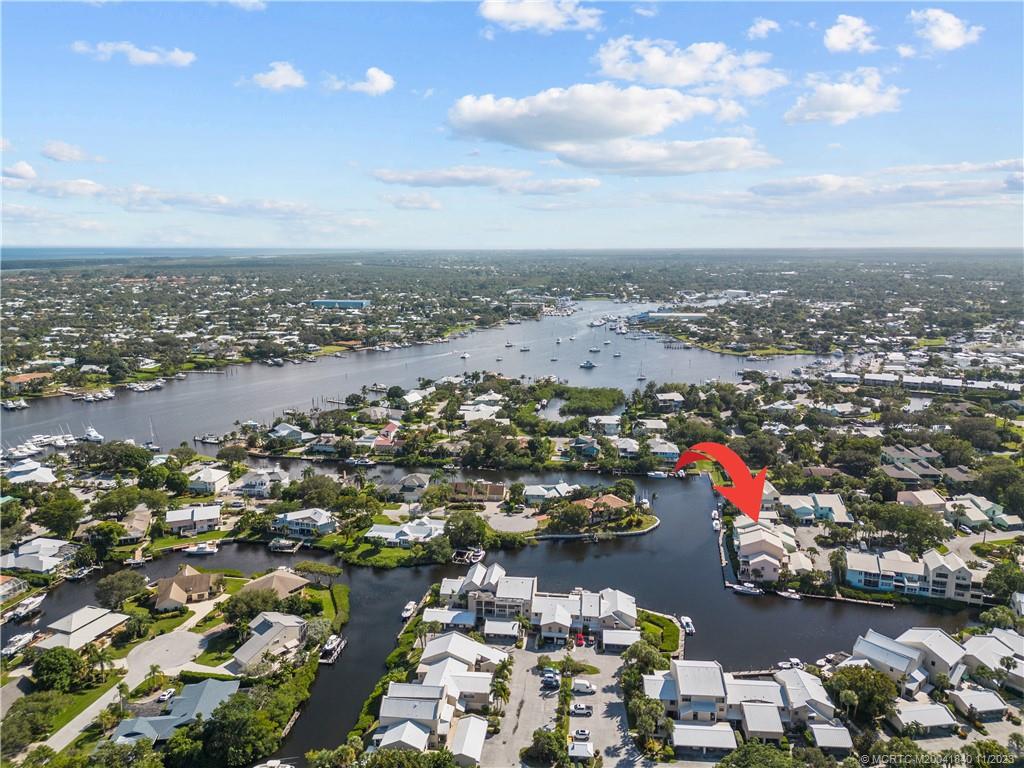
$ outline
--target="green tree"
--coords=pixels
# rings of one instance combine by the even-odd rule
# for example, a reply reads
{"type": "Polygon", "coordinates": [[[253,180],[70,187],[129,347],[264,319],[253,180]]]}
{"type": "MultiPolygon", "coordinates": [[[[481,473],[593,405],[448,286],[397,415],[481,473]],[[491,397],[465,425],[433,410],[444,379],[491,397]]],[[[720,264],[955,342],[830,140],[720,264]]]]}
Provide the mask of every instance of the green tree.
{"type": "Polygon", "coordinates": [[[5,755],[16,754],[29,744],[43,738],[49,734],[55,719],[62,709],[65,699],[63,695],[55,691],[32,692],[15,700],[11,705],[3,721],[3,738],[0,742],[0,752],[5,755]]]}
{"type": "Polygon", "coordinates": [[[237,692],[218,706],[204,725],[203,732],[204,753],[208,764],[228,768],[240,768],[249,766],[260,758],[273,752],[280,742],[280,728],[251,696],[237,692]]]}
{"type": "MultiPolygon", "coordinates": [[[[842,702],[843,692],[849,690],[856,696],[856,709],[854,715],[855,721],[867,723],[889,712],[898,693],[895,683],[884,674],[872,668],[855,666],[840,668],[823,684],[834,700],[842,702]]],[[[848,696],[847,701],[853,700],[848,696]]]]}
{"type": "Polygon", "coordinates": [[[1024,571],[1015,563],[1009,560],[1002,560],[996,564],[986,576],[984,582],[985,589],[993,593],[1000,601],[1008,602],[1011,595],[1015,592],[1024,591],[1024,571]]]}
{"type": "Polygon", "coordinates": [[[424,549],[427,556],[432,562],[443,564],[450,562],[453,554],[454,550],[448,537],[444,535],[432,537],[425,545],[424,549]]]}
{"type": "Polygon", "coordinates": [[[748,741],[722,759],[718,763],[719,768],[796,768],[796,764],[790,755],[776,747],[756,741],[748,741]]]}
{"type": "Polygon", "coordinates": [[[530,762],[545,765],[564,765],[567,761],[567,745],[563,735],[555,731],[549,731],[542,729],[538,729],[533,732],[532,741],[525,754],[530,762]]]}
{"type": "Polygon", "coordinates": [[[84,682],[87,672],[86,663],[78,653],[68,648],[62,647],[56,647],[42,651],[33,663],[32,672],[36,687],[42,690],[53,690],[61,692],[67,692],[77,688],[84,682]]]}
{"type": "Polygon", "coordinates": [[[184,473],[179,471],[173,471],[168,474],[165,483],[166,488],[171,492],[175,494],[180,494],[184,493],[188,490],[189,480],[188,476],[184,473]]]}
{"type": "Polygon", "coordinates": [[[84,503],[66,489],[58,489],[49,493],[43,502],[32,515],[33,520],[51,531],[59,538],[65,539],[70,538],[77,528],[83,516],[84,503]]]}
{"type": "Polygon", "coordinates": [[[227,622],[240,632],[244,631],[250,621],[261,612],[278,610],[280,606],[280,601],[274,591],[270,589],[260,589],[240,592],[228,598],[222,605],[221,610],[227,622]]]}
{"type": "Polygon", "coordinates": [[[170,472],[170,471],[164,464],[147,466],[139,475],[138,483],[138,487],[142,489],[160,489],[164,487],[170,472]]]}
{"type": "Polygon", "coordinates": [[[487,525],[484,519],[471,510],[457,510],[449,515],[444,531],[452,546],[457,549],[476,547],[483,542],[487,532],[487,525]]]}
{"type": "Polygon", "coordinates": [[[304,560],[294,564],[293,569],[298,572],[312,577],[317,584],[321,584],[321,579],[326,578],[328,586],[333,584],[335,578],[341,576],[343,572],[340,567],[326,563],[310,560],[304,560]]]}
{"type": "Polygon", "coordinates": [[[126,529],[119,523],[112,521],[102,521],[90,529],[90,541],[96,552],[96,559],[105,560],[110,551],[126,533],[126,529]]]}
{"type": "Polygon", "coordinates": [[[630,698],[628,707],[630,716],[637,734],[637,741],[641,746],[645,745],[659,733],[666,728],[667,720],[662,703],[638,692],[630,698]]]}
{"type": "Polygon", "coordinates": [[[112,609],[118,609],[127,599],[140,593],[145,589],[147,581],[143,575],[135,571],[127,570],[122,570],[104,577],[97,582],[95,589],[96,597],[101,606],[112,609]]]}
{"type": "Polygon", "coordinates": [[[99,745],[89,759],[88,768],[163,768],[163,761],[159,752],[154,751],[152,741],[144,738],[132,744],[122,744],[107,740],[101,741],[99,745]]]}
{"type": "Polygon", "coordinates": [[[224,446],[217,452],[216,457],[219,460],[230,466],[236,463],[244,463],[248,457],[247,449],[243,446],[239,445],[224,446]]]}
{"type": "Polygon", "coordinates": [[[832,572],[833,583],[839,585],[845,583],[847,570],[847,563],[846,550],[840,548],[832,551],[829,556],[829,562],[832,572]]]}

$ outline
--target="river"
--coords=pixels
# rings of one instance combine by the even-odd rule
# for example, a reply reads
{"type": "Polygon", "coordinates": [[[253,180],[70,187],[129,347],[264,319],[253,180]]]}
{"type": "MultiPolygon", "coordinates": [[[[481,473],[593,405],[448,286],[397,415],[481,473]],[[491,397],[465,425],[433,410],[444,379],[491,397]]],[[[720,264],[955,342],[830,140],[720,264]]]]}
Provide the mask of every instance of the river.
{"type": "MultiPolygon", "coordinates": [[[[633,594],[641,606],[668,613],[690,615],[698,632],[686,642],[687,658],[718,659],[728,670],[763,668],[793,655],[809,661],[835,650],[849,650],[858,635],[871,628],[893,636],[912,626],[929,625],[955,631],[969,619],[969,611],[951,612],[901,605],[897,610],[814,600],[791,601],[769,596],[754,598],[736,595],[724,589],[710,515],[715,499],[706,478],[683,481],[637,478],[638,491],[652,498],[653,511],[663,520],[659,528],[647,535],[599,542],[546,542],[514,552],[490,553],[486,562],[501,562],[511,575],[537,575],[542,590],[555,591],[581,586],[596,590],[610,585],[633,594]]],[[[383,662],[400,627],[399,613],[406,601],[419,598],[433,581],[464,572],[463,566],[433,566],[390,570],[346,567],[342,581],[351,587],[351,620],[345,631],[351,641],[336,666],[322,668],[302,713],[277,756],[297,758],[309,749],[340,745],[357,718],[361,703],[383,671],[383,662]]],[[[272,554],[264,547],[240,544],[223,546],[217,555],[203,559],[203,566],[236,568],[251,573],[311,557],[330,558],[326,553],[272,554]]],[[[93,600],[97,573],[82,582],[63,584],[47,598],[40,627],[93,600]]],[[[593,484],[601,479],[586,473],[549,474],[477,472],[471,476],[529,482],[554,479],[593,484]]],[[[173,575],[184,556],[173,554],[146,565],[146,576],[153,579],[173,575]]]]}
{"type": "Polygon", "coordinates": [[[713,379],[735,382],[739,371],[748,367],[787,373],[794,367],[806,365],[812,358],[805,356],[778,357],[759,362],[695,349],[669,349],[653,339],[631,340],[612,332],[610,325],[591,329],[589,322],[606,314],[628,316],[652,307],[588,300],[570,317],[561,316],[479,331],[447,343],[410,347],[389,352],[359,351],[343,359],[327,355],[314,362],[275,368],[262,365],[231,366],[222,373],[191,373],[185,381],[170,380],[162,390],[140,393],[120,389],[113,400],[91,403],[57,397],[34,400],[28,410],[2,413],[3,441],[8,447],[22,442],[34,435],[56,433],[63,427],[79,435],[92,425],[108,440],[131,438],[141,443],[151,439],[151,431],[165,450],[206,432],[221,434],[231,431],[236,423],[252,419],[267,423],[287,409],[304,409],[323,404],[323,398],[340,398],[375,383],[413,388],[420,377],[434,379],[475,370],[491,370],[508,376],[531,378],[552,375],[578,386],[616,386],[628,392],[647,383],[636,381],[641,369],[648,381],[700,383],[713,379]],[[587,371],[578,365],[591,358],[598,366],[587,371]],[[531,347],[529,352],[518,351],[523,345],[531,347]],[[596,345],[600,353],[587,351],[596,345]]]}
{"type": "MultiPolygon", "coordinates": [[[[287,408],[306,408],[326,397],[341,397],[371,383],[412,387],[419,377],[437,378],[467,370],[492,369],[510,376],[554,375],[574,383],[634,389],[640,365],[650,381],[734,381],[742,368],[786,371],[809,362],[805,356],[754,362],[697,350],[669,349],[652,340],[628,340],[603,328],[589,328],[588,321],[607,313],[632,314],[641,308],[605,302],[585,302],[577,314],[478,332],[448,344],[322,358],[318,363],[271,368],[256,365],[232,367],[227,374],[195,374],[148,394],[120,392],[113,401],[86,405],[62,397],[33,402],[29,411],[3,414],[3,441],[10,444],[66,426],[76,432],[91,424],[108,438],[150,439],[150,422],[164,447],[171,447],[199,432],[228,432],[236,420],[269,420],[287,408]],[[588,372],[577,365],[590,357],[599,365],[588,372]],[[603,351],[591,355],[586,349],[596,345],[603,351]]],[[[955,629],[967,622],[969,611],[943,612],[908,606],[893,610],[812,600],[743,597],[724,590],[710,514],[715,499],[706,478],[685,481],[638,478],[638,490],[649,498],[663,525],[648,535],[595,543],[550,541],[515,552],[490,553],[488,561],[501,561],[511,575],[537,575],[544,591],[613,586],[633,594],[642,607],[693,617],[698,633],[687,640],[686,657],[718,660],[728,669],[762,668],[792,656],[813,660],[830,651],[846,649],[869,627],[891,635],[918,624],[955,629]]],[[[431,583],[464,570],[453,565],[390,570],[346,567],[343,579],[351,588],[351,622],[345,630],[351,641],[336,666],[322,668],[304,711],[279,752],[280,757],[298,757],[309,749],[339,745],[357,717],[362,702],[379,676],[400,626],[399,613],[406,601],[420,597],[431,583]]],[[[312,557],[331,557],[325,553],[273,554],[261,546],[226,545],[203,565],[238,569],[250,573],[312,557]]],[[[94,599],[95,573],[83,582],[63,584],[48,597],[37,627],[46,625],[94,599]]],[[[601,482],[594,474],[473,472],[470,476],[530,482],[561,480],[590,484],[601,482]]],[[[150,579],[172,575],[184,557],[175,554],[152,562],[144,571],[150,579]]],[[[379,471],[385,481],[408,471],[382,467],[379,471]]],[[[302,462],[286,463],[296,473],[302,462]]]]}

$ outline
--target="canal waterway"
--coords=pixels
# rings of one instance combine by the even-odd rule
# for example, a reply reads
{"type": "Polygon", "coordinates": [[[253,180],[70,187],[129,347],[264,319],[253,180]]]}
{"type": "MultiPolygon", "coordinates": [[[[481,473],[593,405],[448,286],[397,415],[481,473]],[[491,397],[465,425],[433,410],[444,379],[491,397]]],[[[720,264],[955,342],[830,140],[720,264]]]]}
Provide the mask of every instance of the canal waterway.
{"type": "Polygon", "coordinates": [[[28,410],[2,413],[2,443],[11,447],[37,434],[51,434],[65,428],[79,436],[91,425],[108,440],[132,438],[141,443],[154,437],[165,450],[206,432],[227,433],[238,423],[253,419],[267,424],[287,409],[303,409],[324,405],[324,398],[340,398],[374,384],[414,387],[420,378],[436,379],[469,371],[486,370],[526,379],[552,375],[575,385],[618,387],[627,393],[650,382],[702,383],[712,379],[735,382],[739,371],[750,368],[785,373],[814,359],[807,356],[789,356],[756,361],[694,349],[666,348],[661,342],[647,338],[632,340],[614,333],[610,324],[593,329],[588,323],[609,314],[626,317],[652,307],[589,300],[574,314],[479,331],[446,343],[405,348],[386,352],[366,351],[350,353],[344,359],[326,355],[314,363],[273,367],[257,364],[232,366],[219,373],[191,373],[186,380],[169,380],[163,389],[142,393],[119,389],[113,400],[90,403],[58,397],[33,400],[28,410]],[[598,366],[587,371],[578,366],[589,358],[598,366]],[[647,381],[636,380],[641,371],[647,381]]]}
{"type": "MultiPolygon", "coordinates": [[[[914,625],[940,626],[953,632],[969,620],[969,611],[951,612],[904,605],[894,610],[861,605],[813,600],[791,601],[767,595],[757,598],[736,595],[724,589],[710,513],[714,506],[714,495],[706,478],[679,480],[637,478],[637,492],[651,499],[653,510],[662,520],[661,526],[649,534],[594,543],[575,541],[548,541],[516,551],[489,553],[487,562],[501,562],[511,575],[538,576],[541,590],[558,591],[580,586],[595,590],[610,586],[632,593],[642,607],[693,618],[698,633],[686,641],[686,657],[696,659],[718,659],[727,670],[759,669],[793,656],[809,661],[835,650],[849,650],[858,635],[871,628],[893,636],[914,625]]],[[[351,642],[335,666],[322,667],[304,711],[278,753],[283,757],[296,757],[311,749],[339,745],[357,718],[360,705],[383,671],[383,663],[400,628],[400,609],[409,600],[420,598],[432,582],[465,572],[462,566],[435,566],[387,570],[347,567],[341,580],[351,588],[351,620],[345,631],[351,642]]],[[[331,554],[306,550],[294,555],[277,555],[258,545],[224,545],[216,556],[202,558],[203,566],[233,568],[251,573],[313,557],[331,559],[331,554]]],[[[48,597],[37,626],[42,626],[93,600],[97,573],[84,582],[63,584],[48,597]]],[[[588,484],[600,482],[602,478],[586,473],[543,474],[475,471],[470,477],[529,482],[563,480],[588,484]]],[[[153,579],[172,575],[186,558],[176,553],[147,564],[144,574],[153,579]]],[[[388,480],[396,470],[387,469],[381,479],[388,480]]]]}

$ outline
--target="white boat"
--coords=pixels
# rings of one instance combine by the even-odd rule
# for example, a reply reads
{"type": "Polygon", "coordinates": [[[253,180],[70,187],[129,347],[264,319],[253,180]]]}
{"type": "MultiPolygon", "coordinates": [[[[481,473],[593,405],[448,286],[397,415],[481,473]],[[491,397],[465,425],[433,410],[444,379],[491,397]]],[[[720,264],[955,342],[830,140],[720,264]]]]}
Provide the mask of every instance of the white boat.
{"type": "Polygon", "coordinates": [[[530,351],[530,347],[528,345],[524,345],[519,348],[520,353],[521,352],[528,352],[530,351]]]}
{"type": "Polygon", "coordinates": [[[617,351],[613,353],[613,357],[616,358],[621,358],[622,354],[621,352],[617,351]]]}
{"type": "Polygon", "coordinates": [[[263,763],[257,764],[252,768],[296,768],[293,764],[283,762],[278,759],[272,759],[263,763]]]}
{"type": "Polygon", "coordinates": [[[499,356],[500,357],[496,357],[496,361],[499,362],[503,361],[503,357],[499,356]]]}
{"type": "Polygon", "coordinates": [[[87,442],[102,443],[104,439],[103,435],[99,433],[94,427],[90,426],[85,430],[82,439],[87,442]]]}
{"type": "Polygon", "coordinates": [[[507,340],[504,346],[506,347],[504,348],[511,348],[514,346],[512,342],[509,340],[507,340]]]}
{"type": "Polygon", "coordinates": [[[711,511],[711,516],[713,520],[718,520],[720,516],[719,511],[716,509],[711,511]]]}
{"type": "Polygon", "coordinates": [[[679,618],[686,635],[690,636],[695,635],[695,627],[691,618],[682,614],[679,618]]]}
{"type": "Polygon", "coordinates": [[[19,621],[31,615],[40,610],[40,606],[46,598],[45,593],[27,598],[21,602],[15,607],[10,616],[12,620],[19,621]]]}
{"type": "Polygon", "coordinates": [[[198,556],[215,555],[218,551],[218,545],[214,542],[201,542],[187,547],[183,550],[186,555],[193,556],[198,556]]]}
{"type": "Polygon", "coordinates": [[[30,644],[34,638],[39,634],[36,630],[30,632],[21,634],[11,637],[7,644],[0,651],[0,655],[7,658],[13,657],[30,644]]]}
{"type": "Polygon", "coordinates": [[[572,335],[574,336],[570,336],[569,339],[570,341],[574,341],[576,340],[576,336],[572,335]]]}
{"type": "Polygon", "coordinates": [[[551,362],[557,362],[558,360],[558,358],[556,357],[552,357],[548,360],[551,362]]]}
{"type": "Polygon", "coordinates": [[[663,471],[651,471],[647,473],[647,476],[651,478],[662,479],[667,478],[668,476],[667,472],[663,471]]]}
{"type": "Polygon", "coordinates": [[[743,582],[745,583],[732,585],[732,588],[735,593],[754,596],[764,595],[764,590],[749,582],[743,582]]]}
{"type": "Polygon", "coordinates": [[[602,350],[597,346],[593,346],[588,349],[588,352],[593,353],[598,353],[602,350]]]}
{"type": "Polygon", "coordinates": [[[460,359],[464,359],[463,360],[469,359],[470,356],[469,353],[462,353],[464,354],[460,355],[460,359]]]}
{"type": "Polygon", "coordinates": [[[579,367],[583,369],[592,369],[596,367],[596,364],[589,360],[582,362],[579,367]]]}
{"type": "Polygon", "coordinates": [[[557,344],[561,344],[562,342],[562,341],[561,337],[558,337],[555,343],[557,344]]]}
{"type": "Polygon", "coordinates": [[[643,366],[641,362],[636,379],[638,381],[644,381],[648,378],[643,372],[643,366]]]}
{"type": "Polygon", "coordinates": [[[712,523],[713,530],[717,532],[721,530],[721,524],[720,520],[714,519],[712,523]]]}
{"type": "Polygon", "coordinates": [[[603,343],[605,345],[609,345],[611,344],[611,340],[604,340],[603,343]]]}
{"type": "Polygon", "coordinates": [[[417,603],[414,601],[409,601],[404,607],[401,613],[401,617],[404,621],[410,618],[415,614],[417,607],[417,603]]]}
{"type": "Polygon", "coordinates": [[[333,664],[347,645],[348,640],[341,635],[331,634],[321,650],[319,660],[320,663],[333,664]]]}
{"type": "Polygon", "coordinates": [[[776,593],[779,597],[792,600],[801,600],[802,596],[798,593],[790,589],[784,590],[777,590],[776,593]]]}

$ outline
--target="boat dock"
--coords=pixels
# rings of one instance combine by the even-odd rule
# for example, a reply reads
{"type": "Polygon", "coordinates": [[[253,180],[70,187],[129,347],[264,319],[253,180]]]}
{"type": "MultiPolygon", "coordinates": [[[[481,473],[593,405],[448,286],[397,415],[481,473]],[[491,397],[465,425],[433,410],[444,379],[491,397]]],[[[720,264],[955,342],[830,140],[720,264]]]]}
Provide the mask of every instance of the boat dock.
{"type": "Polygon", "coordinates": [[[333,665],[337,660],[347,645],[348,639],[343,636],[339,643],[327,657],[321,655],[319,658],[319,663],[324,664],[333,665]]]}
{"type": "Polygon", "coordinates": [[[301,541],[280,537],[272,540],[268,545],[269,549],[274,552],[295,554],[303,546],[301,541]]]}

